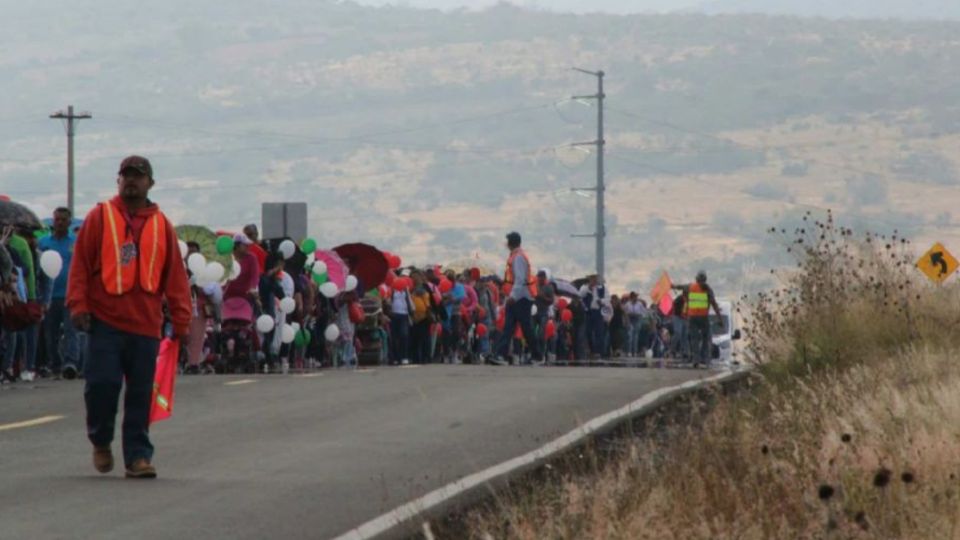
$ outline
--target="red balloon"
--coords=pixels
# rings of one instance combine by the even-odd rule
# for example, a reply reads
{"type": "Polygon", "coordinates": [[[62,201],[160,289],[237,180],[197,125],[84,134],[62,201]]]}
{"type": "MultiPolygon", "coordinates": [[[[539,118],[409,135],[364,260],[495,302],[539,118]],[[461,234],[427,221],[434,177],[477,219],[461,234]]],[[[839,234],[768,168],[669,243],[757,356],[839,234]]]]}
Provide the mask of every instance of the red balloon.
{"type": "Polygon", "coordinates": [[[514,334],[514,338],[517,339],[522,339],[523,337],[522,328],[520,325],[516,325],[516,330],[514,334]]]}
{"type": "Polygon", "coordinates": [[[477,315],[479,320],[486,320],[487,316],[487,310],[482,307],[477,306],[477,315]]]}
{"type": "Polygon", "coordinates": [[[384,283],[389,287],[393,287],[392,286],[394,282],[397,277],[395,273],[391,270],[388,270],[386,274],[384,283]]]}
{"type": "Polygon", "coordinates": [[[546,339],[551,339],[556,336],[556,325],[555,321],[551,319],[547,323],[545,330],[545,335],[546,339]]]}
{"type": "Polygon", "coordinates": [[[363,309],[361,305],[357,302],[350,304],[349,309],[349,315],[350,319],[354,324],[358,324],[363,322],[365,318],[365,314],[363,309]]]}
{"type": "Polygon", "coordinates": [[[564,322],[571,322],[573,319],[573,312],[569,309],[564,309],[561,313],[561,320],[564,322]]]}
{"type": "Polygon", "coordinates": [[[476,330],[476,334],[479,338],[483,338],[487,336],[489,331],[486,325],[484,324],[478,324],[476,330]]]}
{"type": "Polygon", "coordinates": [[[378,287],[378,291],[381,298],[386,298],[389,293],[390,289],[389,288],[386,284],[382,284],[378,287]]]}
{"type": "Polygon", "coordinates": [[[557,301],[557,306],[559,310],[563,310],[567,308],[569,305],[569,301],[568,299],[564,297],[560,297],[557,301]]]}
{"type": "Polygon", "coordinates": [[[445,294],[449,292],[453,289],[453,284],[450,280],[445,277],[442,277],[439,284],[439,289],[441,293],[445,294]]]}
{"type": "Polygon", "coordinates": [[[395,270],[400,268],[402,265],[402,260],[399,256],[395,255],[391,255],[390,259],[388,260],[390,268],[395,270]]]}
{"type": "Polygon", "coordinates": [[[496,326],[499,331],[503,331],[505,326],[505,311],[501,311],[496,321],[496,326]]]}

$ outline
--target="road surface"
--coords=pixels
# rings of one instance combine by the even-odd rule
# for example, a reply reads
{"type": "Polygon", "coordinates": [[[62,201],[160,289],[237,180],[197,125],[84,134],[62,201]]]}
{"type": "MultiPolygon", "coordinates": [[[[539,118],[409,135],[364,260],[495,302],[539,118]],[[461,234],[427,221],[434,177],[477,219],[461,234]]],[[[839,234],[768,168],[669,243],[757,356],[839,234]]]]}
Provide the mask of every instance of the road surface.
{"type": "MultiPolygon", "coordinates": [[[[504,368],[469,366],[429,366],[421,367],[332,372],[303,376],[195,376],[178,378],[174,419],[156,424],[152,431],[159,477],[156,481],[125,480],[121,460],[113,473],[101,476],[93,468],[83,425],[82,381],[49,381],[3,386],[0,398],[0,538],[32,540],[70,538],[129,539],[188,539],[331,538],[451,481],[533,450],[585,421],[626,404],[655,389],[706,376],[704,371],[600,368],[504,368]]],[[[119,457],[119,434],[113,452],[119,457]]]]}

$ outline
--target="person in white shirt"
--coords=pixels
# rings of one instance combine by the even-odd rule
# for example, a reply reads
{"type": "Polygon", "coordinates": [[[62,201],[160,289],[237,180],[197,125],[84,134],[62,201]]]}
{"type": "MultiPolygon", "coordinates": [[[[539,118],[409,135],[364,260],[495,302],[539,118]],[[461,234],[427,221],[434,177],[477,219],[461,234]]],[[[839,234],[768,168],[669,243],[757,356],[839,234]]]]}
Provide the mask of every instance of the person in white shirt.
{"type": "Polygon", "coordinates": [[[407,290],[398,291],[394,290],[391,299],[391,313],[390,317],[391,323],[391,361],[395,364],[409,364],[409,345],[411,318],[413,311],[412,300],[407,290]]]}

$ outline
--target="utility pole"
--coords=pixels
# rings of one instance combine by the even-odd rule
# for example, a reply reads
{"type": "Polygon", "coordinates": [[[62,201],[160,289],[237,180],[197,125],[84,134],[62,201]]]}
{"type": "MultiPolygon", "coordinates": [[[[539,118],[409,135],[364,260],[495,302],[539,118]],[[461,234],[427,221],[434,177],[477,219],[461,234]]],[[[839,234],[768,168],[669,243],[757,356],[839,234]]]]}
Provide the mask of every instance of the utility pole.
{"type": "Polygon", "coordinates": [[[595,233],[588,235],[572,235],[576,237],[594,237],[596,241],[596,272],[600,281],[603,282],[605,275],[605,239],[606,235],[605,222],[605,181],[604,160],[605,146],[604,123],[604,78],[605,74],[603,70],[594,72],[578,68],[572,68],[576,71],[596,77],[598,82],[598,91],[596,95],[580,96],[575,96],[571,99],[578,100],[593,99],[597,100],[598,115],[597,128],[597,140],[581,143],[576,143],[572,146],[596,146],[596,154],[597,176],[595,188],[576,189],[576,191],[596,191],[596,220],[595,233]]]}
{"type": "Polygon", "coordinates": [[[75,200],[74,153],[74,145],[75,127],[76,121],[84,119],[91,119],[92,115],[88,112],[74,113],[74,107],[69,105],[66,112],[62,110],[50,115],[50,119],[58,119],[62,120],[66,130],[67,138],[67,205],[72,215],[74,212],[75,200]]]}

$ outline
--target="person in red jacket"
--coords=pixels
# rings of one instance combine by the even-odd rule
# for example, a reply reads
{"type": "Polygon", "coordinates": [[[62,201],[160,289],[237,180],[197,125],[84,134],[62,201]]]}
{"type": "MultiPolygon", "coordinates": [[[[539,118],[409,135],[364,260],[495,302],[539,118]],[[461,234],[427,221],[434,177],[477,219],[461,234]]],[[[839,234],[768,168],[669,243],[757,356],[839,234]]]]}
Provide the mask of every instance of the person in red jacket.
{"type": "Polygon", "coordinates": [[[89,332],[89,357],[84,369],[88,437],[94,447],[93,462],[98,472],[107,473],[113,469],[112,443],[121,385],[126,381],[122,430],[123,453],[127,478],[156,478],[156,471],[151,462],[154,450],[148,432],[154,376],[163,322],[163,300],[168,303],[175,337],[186,339],[192,315],[190,289],[174,227],[147,195],[154,184],[152,165],[145,157],[131,156],[121,162],[117,180],[119,194],[111,200],[99,203],[87,216],[76,240],[68,281],[67,302],[75,328],[89,332]]]}

